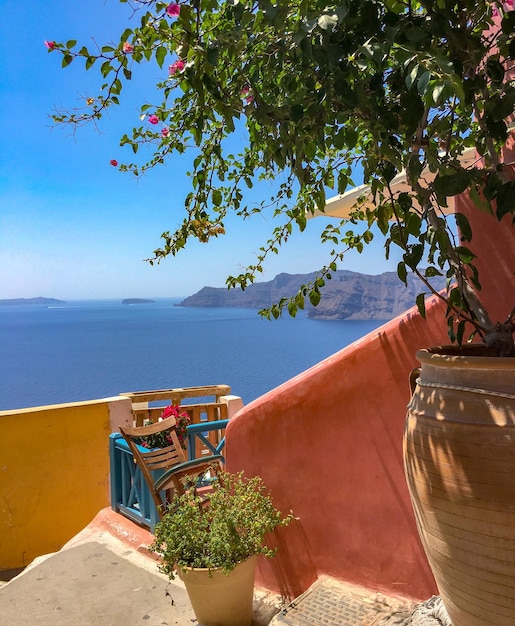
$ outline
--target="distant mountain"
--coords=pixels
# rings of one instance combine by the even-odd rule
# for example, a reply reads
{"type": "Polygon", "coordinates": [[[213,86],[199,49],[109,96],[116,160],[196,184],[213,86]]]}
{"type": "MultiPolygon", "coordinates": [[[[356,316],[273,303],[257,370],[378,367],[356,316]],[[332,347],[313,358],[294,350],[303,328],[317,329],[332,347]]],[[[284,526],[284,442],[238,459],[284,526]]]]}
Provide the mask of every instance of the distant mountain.
{"type": "Polygon", "coordinates": [[[153,303],[156,301],[151,299],[137,298],[128,298],[123,300],[122,299],[122,304],[136,304],[153,303]]]}
{"type": "Polygon", "coordinates": [[[66,302],[55,298],[34,297],[36,298],[26,298],[4,299],[0,299],[0,305],[41,305],[62,304],[66,302]]]}
{"type": "MultiPolygon", "coordinates": [[[[342,270],[331,273],[332,279],[327,281],[322,293],[322,299],[315,309],[306,298],[306,309],[310,318],[317,319],[369,319],[386,320],[391,319],[413,306],[417,295],[425,290],[424,285],[413,276],[409,276],[407,288],[400,280],[395,272],[387,272],[380,275],[369,275],[342,270]]],[[[310,283],[316,278],[316,273],[291,275],[283,273],[278,275],[271,281],[252,284],[243,291],[236,289],[205,287],[195,294],[187,298],[176,306],[213,308],[222,307],[235,307],[260,309],[269,307],[284,297],[295,295],[302,284],[310,283]]],[[[444,279],[433,280],[434,285],[438,290],[445,287],[444,279]]]]}

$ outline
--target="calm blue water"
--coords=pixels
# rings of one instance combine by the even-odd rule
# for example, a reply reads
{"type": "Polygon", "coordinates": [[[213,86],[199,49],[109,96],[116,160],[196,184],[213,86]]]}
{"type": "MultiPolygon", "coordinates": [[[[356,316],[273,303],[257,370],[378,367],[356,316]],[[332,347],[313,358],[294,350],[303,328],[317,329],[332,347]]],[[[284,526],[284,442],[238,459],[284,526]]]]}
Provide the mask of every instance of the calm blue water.
{"type": "Polygon", "coordinates": [[[29,305],[0,307],[0,410],[102,398],[125,392],[187,386],[226,384],[247,403],[368,333],[380,325],[378,321],[318,321],[302,316],[292,319],[288,317],[272,322],[260,318],[255,310],[188,308],[173,306],[177,299],[163,299],[151,304],[122,305],[120,301],[76,301],[52,307],[29,305]]]}

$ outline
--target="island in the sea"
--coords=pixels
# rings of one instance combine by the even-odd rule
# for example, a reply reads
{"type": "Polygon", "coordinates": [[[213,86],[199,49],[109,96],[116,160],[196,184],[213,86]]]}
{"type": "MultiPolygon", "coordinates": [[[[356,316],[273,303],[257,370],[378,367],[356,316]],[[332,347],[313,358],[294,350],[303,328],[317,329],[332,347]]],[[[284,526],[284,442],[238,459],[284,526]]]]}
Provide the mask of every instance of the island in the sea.
{"type": "Polygon", "coordinates": [[[38,297],[32,298],[24,298],[4,299],[0,299],[0,305],[41,305],[45,306],[59,304],[63,304],[66,302],[61,300],[52,298],[38,297]]]}
{"type": "Polygon", "coordinates": [[[137,304],[153,303],[156,301],[151,299],[137,298],[128,298],[122,300],[122,304],[128,305],[137,304]]]}
{"type": "MultiPolygon", "coordinates": [[[[409,275],[406,286],[399,279],[396,272],[388,272],[378,275],[370,275],[344,270],[339,270],[331,273],[331,280],[327,280],[322,290],[322,297],[317,307],[313,307],[306,296],[305,307],[309,318],[318,319],[341,319],[352,320],[365,319],[388,320],[402,313],[414,305],[418,294],[428,290],[416,277],[409,275]]],[[[270,307],[281,300],[295,295],[303,284],[310,284],[316,279],[317,273],[291,275],[284,273],[278,275],[271,281],[251,284],[245,290],[221,288],[205,287],[176,306],[187,307],[232,307],[262,309],[270,307]]],[[[438,290],[445,288],[445,280],[442,276],[432,280],[434,288],[438,290]]]]}

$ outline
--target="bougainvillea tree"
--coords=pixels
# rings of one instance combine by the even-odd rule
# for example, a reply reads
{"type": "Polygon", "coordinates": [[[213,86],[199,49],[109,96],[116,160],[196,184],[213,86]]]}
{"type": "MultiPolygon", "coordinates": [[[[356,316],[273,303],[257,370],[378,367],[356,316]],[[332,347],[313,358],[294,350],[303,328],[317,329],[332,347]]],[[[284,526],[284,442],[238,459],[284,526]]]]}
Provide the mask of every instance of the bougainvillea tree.
{"type": "MultiPolygon", "coordinates": [[[[512,1],[488,3],[483,0],[345,0],[336,4],[320,0],[188,0],[180,4],[149,0],[119,0],[127,5],[128,27],[120,27],[120,40],[91,49],[75,41],[46,43],[50,53],[61,55],[63,66],[83,62],[87,71],[95,67],[101,76],[98,94],[85,99],[84,109],[55,114],[56,122],[77,125],[100,119],[108,109],[121,103],[124,85],[149,64],[157,64],[161,72],[158,102],[141,102],[141,124],[120,139],[134,154],[119,168],[137,175],[185,151],[192,152],[191,191],[184,199],[184,219],[175,231],[166,231],[151,263],[179,252],[192,237],[204,242],[224,234],[224,222],[230,211],[245,219],[262,208],[244,203],[245,191],[258,179],[275,179],[280,173],[282,182],[273,198],[277,222],[253,263],[241,275],[229,277],[227,285],[245,287],[261,272],[267,255],[276,253],[294,229],[304,230],[307,217],[317,209],[323,211],[327,195],[342,194],[353,182],[353,174],[358,166],[372,192],[374,204],[357,202],[350,220],[326,228],[321,238],[334,244],[334,250],[315,280],[264,313],[277,317],[285,306],[293,316],[308,298],[316,306],[324,284],[349,249],[363,250],[373,237],[373,224],[384,235],[386,255],[394,245],[403,250],[397,273],[403,282],[411,271],[420,277],[427,293],[432,291],[430,278],[439,274],[447,277],[447,309],[450,337],[462,342],[467,323],[488,343],[496,343],[499,354],[513,352],[513,312],[503,324],[491,320],[481,301],[480,281],[468,243],[473,234],[465,215],[446,217],[443,211],[452,197],[468,190],[478,209],[494,213],[507,228],[513,228],[515,186],[500,152],[508,137],[515,104],[515,83],[510,74],[515,51],[515,14],[512,1]],[[244,129],[246,139],[239,154],[233,154],[227,145],[231,135],[244,129]],[[398,173],[405,172],[409,190],[399,194],[390,185],[398,173]],[[473,147],[478,158],[465,162],[462,155],[473,147]]],[[[424,314],[423,294],[416,301],[424,314]]]]}

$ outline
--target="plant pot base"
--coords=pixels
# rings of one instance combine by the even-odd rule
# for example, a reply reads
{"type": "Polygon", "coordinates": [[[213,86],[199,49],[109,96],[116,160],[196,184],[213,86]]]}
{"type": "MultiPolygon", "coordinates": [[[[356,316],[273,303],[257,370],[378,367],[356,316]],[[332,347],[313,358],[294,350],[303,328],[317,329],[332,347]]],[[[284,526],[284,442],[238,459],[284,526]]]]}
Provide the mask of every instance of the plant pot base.
{"type": "Polygon", "coordinates": [[[227,575],[220,571],[211,571],[204,569],[189,569],[185,571],[178,570],[178,575],[185,584],[197,621],[203,626],[250,626],[252,619],[254,576],[258,556],[253,556],[238,565],[227,575]]]}

